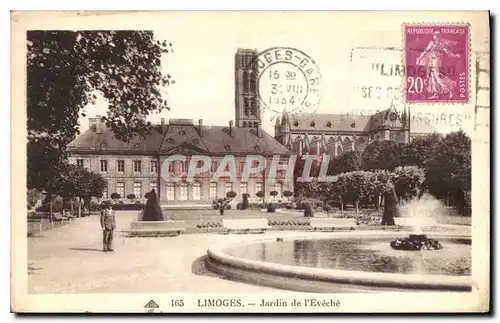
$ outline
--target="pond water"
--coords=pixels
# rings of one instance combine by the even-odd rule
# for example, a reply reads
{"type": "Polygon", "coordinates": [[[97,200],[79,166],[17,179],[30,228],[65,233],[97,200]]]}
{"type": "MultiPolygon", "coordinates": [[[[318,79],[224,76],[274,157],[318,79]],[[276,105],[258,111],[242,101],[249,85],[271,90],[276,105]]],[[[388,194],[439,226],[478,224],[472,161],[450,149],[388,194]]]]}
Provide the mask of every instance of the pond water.
{"type": "Polygon", "coordinates": [[[431,251],[405,251],[392,249],[389,244],[392,238],[379,238],[357,239],[331,239],[270,241],[247,244],[232,248],[225,249],[224,252],[232,256],[248,259],[290,265],[334,269],[386,273],[421,274],[463,276],[471,276],[471,239],[436,239],[443,245],[443,249],[431,251]]]}

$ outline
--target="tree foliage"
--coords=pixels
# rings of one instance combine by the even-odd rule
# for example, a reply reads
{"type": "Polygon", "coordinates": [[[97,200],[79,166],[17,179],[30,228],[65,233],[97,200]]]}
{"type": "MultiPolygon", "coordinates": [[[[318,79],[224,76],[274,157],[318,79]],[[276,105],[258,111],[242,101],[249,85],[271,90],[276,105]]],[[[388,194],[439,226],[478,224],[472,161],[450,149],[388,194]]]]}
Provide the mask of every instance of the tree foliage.
{"type": "Polygon", "coordinates": [[[153,112],[160,112],[168,107],[161,94],[162,88],[172,83],[170,75],[164,75],[161,68],[161,56],[172,51],[172,45],[165,41],[161,42],[154,39],[152,31],[28,31],[27,36],[27,117],[28,139],[28,188],[42,188],[52,192],[57,185],[57,176],[65,166],[66,156],[65,146],[74,139],[79,130],[78,120],[80,112],[89,104],[95,103],[96,92],[100,92],[109,104],[107,114],[102,118],[106,125],[113,130],[119,139],[128,140],[134,136],[146,134],[151,128],[144,116],[153,112]]]}
{"type": "Polygon", "coordinates": [[[427,164],[427,185],[431,193],[438,197],[446,196],[447,193],[459,190],[468,192],[471,188],[471,140],[463,131],[459,131],[448,134],[440,143],[427,164]]]}
{"type": "Polygon", "coordinates": [[[360,170],[360,156],[359,152],[355,151],[349,151],[334,158],[330,163],[329,167],[328,174],[337,174],[355,171],[360,170]]]}
{"type": "Polygon", "coordinates": [[[60,184],[57,188],[56,193],[66,199],[76,198],[80,198],[89,203],[92,197],[101,198],[105,189],[107,184],[103,177],[99,174],[94,173],[86,169],[72,165],[67,165],[65,172],[60,174],[59,179],[60,184]]]}

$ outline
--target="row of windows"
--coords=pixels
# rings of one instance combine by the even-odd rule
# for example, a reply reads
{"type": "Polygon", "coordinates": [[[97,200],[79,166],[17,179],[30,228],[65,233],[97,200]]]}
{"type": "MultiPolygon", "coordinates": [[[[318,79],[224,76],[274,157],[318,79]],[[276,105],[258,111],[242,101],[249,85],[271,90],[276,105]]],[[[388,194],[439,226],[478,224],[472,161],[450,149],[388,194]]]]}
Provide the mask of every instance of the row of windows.
{"type": "MultiPolygon", "coordinates": [[[[140,160],[134,160],[133,163],[133,171],[136,173],[141,173],[142,171],[142,161],[140,160]]],[[[119,172],[124,172],[125,170],[125,160],[116,160],[116,171],[119,172]]],[[[102,159],[100,161],[100,172],[108,172],[108,160],[102,159]]],[[[158,164],[156,160],[151,160],[150,163],[150,172],[155,173],[158,171],[158,164]]],[[[77,158],[76,163],[78,167],[84,167],[84,160],[82,159],[78,159],[77,158]]]]}
{"type": "MultiPolygon", "coordinates": [[[[143,196],[143,190],[142,192],[143,184],[140,182],[134,182],[133,185],[133,192],[132,192],[135,196],[137,198],[142,198],[143,196]]],[[[125,183],[123,182],[117,182],[116,185],[116,193],[118,193],[119,194],[121,198],[125,198],[127,194],[125,191],[125,183]]],[[[151,181],[150,186],[148,191],[150,191],[153,189],[158,190],[158,186],[156,182],[152,182],[151,181]]],[[[108,198],[110,197],[107,186],[106,186],[103,193],[103,198],[108,198]]]]}
{"type": "MultiPolygon", "coordinates": [[[[169,172],[174,174],[176,167],[182,173],[186,173],[188,170],[189,161],[175,161],[169,164],[169,172]]],[[[133,160],[133,171],[136,173],[142,173],[142,160],[133,160]]],[[[125,160],[116,160],[116,168],[117,172],[125,172],[125,160]]],[[[108,160],[104,160],[100,159],[100,172],[108,172],[108,160]]],[[[156,160],[150,160],[150,172],[155,173],[158,171],[158,165],[156,160]]],[[[213,161],[211,165],[210,172],[216,172],[220,164],[218,161],[213,161]]],[[[238,170],[241,173],[243,173],[245,166],[245,162],[240,162],[238,170]]],[[[77,159],[77,167],[84,167],[84,159],[77,159]]],[[[197,161],[197,168],[203,167],[204,161],[197,161]]],[[[254,160],[252,164],[252,168],[258,167],[258,162],[254,160]]],[[[223,171],[229,171],[230,167],[228,163],[223,171]]]]}
{"type": "MultiPolygon", "coordinates": [[[[175,184],[171,183],[166,183],[166,200],[186,200],[190,199],[195,200],[201,200],[201,183],[197,182],[193,183],[190,187],[189,183],[184,182],[180,184],[179,194],[176,198],[175,184]],[[188,193],[191,186],[191,194],[188,193]]],[[[217,183],[211,181],[209,189],[209,195],[211,199],[224,196],[227,193],[234,190],[233,183],[229,182],[225,184],[223,192],[219,192],[217,183]]],[[[133,187],[133,193],[136,198],[143,198],[143,193],[142,188],[143,184],[140,182],[134,182],[133,187]]],[[[116,191],[120,196],[121,198],[125,198],[129,194],[125,192],[125,182],[116,182],[116,191]]],[[[248,183],[244,182],[240,184],[240,195],[248,193],[248,183]]],[[[281,198],[283,191],[283,184],[277,183],[272,190],[276,190],[281,198]]],[[[262,182],[255,182],[255,192],[262,191],[262,182]]],[[[156,182],[151,182],[148,192],[153,189],[158,192],[158,186],[156,182]]],[[[106,186],[103,194],[103,198],[110,198],[108,189],[106,186]]]]}

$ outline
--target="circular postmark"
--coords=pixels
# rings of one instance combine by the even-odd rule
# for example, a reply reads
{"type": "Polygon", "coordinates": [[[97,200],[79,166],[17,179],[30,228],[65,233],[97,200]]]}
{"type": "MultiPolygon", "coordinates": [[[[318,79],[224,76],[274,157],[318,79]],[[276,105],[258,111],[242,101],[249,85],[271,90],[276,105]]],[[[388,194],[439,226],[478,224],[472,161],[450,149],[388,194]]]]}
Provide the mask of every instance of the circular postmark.
{"type": "Polygon", "coordinates": [[[288,47],[272,47],[261,52],[252,63],[254,68],[258,74],[258,95],[262,108],[270,111],[274,114],[280,114],[284,111],[292,114],[305,113],[310,113],[315,111],[320,101],[320,88],[322,81],[320,70],[314,60],[303,52],[294,48],[288,47]]]}

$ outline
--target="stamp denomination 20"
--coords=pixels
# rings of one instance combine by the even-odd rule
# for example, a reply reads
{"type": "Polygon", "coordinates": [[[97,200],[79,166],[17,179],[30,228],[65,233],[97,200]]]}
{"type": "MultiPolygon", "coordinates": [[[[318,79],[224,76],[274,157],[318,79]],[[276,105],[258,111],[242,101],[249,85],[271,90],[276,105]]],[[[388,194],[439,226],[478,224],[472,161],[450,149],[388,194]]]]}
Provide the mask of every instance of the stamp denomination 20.
{"type": "Polygon", "coordinates": [[[291,113],[307,112],[311,112],[315,110],[320,100],[320,96],[321,76],[320,71],[313,59],[297,49],[286,47],[278,47],[268,49],[260,53],[254,63],[258,73],[259,96],[262,106],[276,113],[280,113],[284,110],[291,113]]]}
{"type": "Polygon", "coordinates": [[[405,97],[407,103],[431,103],[435,102],[452,103],[468,103],[469,96],[469,26],[465,24],[413,24],[404,26],[404,44],[405,80],[405,97]]]}

